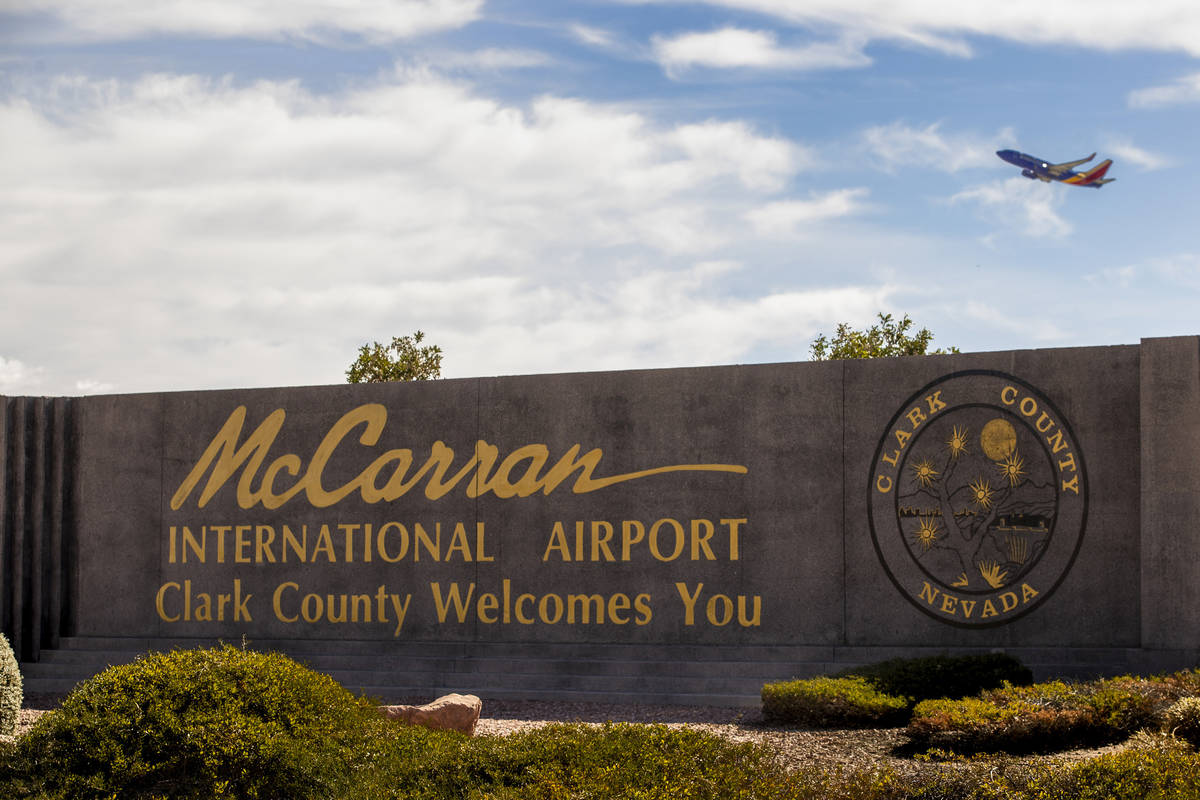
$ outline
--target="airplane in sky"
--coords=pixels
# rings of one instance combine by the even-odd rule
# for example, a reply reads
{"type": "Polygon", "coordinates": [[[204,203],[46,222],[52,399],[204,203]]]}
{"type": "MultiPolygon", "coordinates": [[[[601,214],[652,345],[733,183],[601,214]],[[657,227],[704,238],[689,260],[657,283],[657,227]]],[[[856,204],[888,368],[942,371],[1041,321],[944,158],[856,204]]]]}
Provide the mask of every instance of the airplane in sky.
{"type": "Polygon", "coordinates": [[[1057,164],[1052,164],[1024,153],[1013,150],[999,150],[996,154],[1003,160],[1022,169],[1021,174],[1025,177],[1046,182],[1056,181],[1069,184],[1094,188],[1100,188],[1116,179],[1108,179],[1104,177],[1113,162],[1109,158],[1085,172],[1074,172],[1073,168],[1092,160],[1096,154],[1074,161],[1057,164]]]}

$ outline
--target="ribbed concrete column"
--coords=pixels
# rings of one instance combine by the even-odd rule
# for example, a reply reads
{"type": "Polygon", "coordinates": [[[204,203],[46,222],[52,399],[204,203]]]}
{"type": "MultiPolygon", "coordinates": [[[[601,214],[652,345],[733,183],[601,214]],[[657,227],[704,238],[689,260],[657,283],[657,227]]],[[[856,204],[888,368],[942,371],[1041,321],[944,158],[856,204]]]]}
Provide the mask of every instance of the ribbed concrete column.
{"type": "Polygon", "coordinates": [[[70,440],[70,401],[65,398],[0,398],[0,578],[0,624],[21,661],[37,661],[41,648],[55,646],[65,621],[64,611],[70,607],[65,598],[68,537],[63,535],[68,514],[71,466],[68,455],[70,440]]]}

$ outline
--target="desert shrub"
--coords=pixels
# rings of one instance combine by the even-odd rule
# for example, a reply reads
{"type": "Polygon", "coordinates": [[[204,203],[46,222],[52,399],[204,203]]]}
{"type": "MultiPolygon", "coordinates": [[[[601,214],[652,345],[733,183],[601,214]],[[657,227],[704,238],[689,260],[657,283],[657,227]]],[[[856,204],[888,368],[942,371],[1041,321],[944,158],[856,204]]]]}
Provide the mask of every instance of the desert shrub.
{"type": "Polygon", "coordinates": [[[912,747],[919,750],[938,748],[961,753],[1000,751],[1012,753],[1047,752],[1075,747],[1105,744],[1121,740],[1137,730],[1153,724],[1164,700],[1150,683],[1126,677],[1085,683],[1049,682],[1026,687],[1009,686],[983,693],[977,698],[927,700],[916,705],[906,731],[912,747]]]}
{"type": "Polygon", "coordinates": [[[1169,737],[1139,737],[1137,745],[1116,753],[1102,755],[1061,771],[1045,775],[1031,786],[1028,796],[1040,800],[1194,800],[1200,796],[1200,757],[1184,744],[1169,737]]]}
{"type": "Polygon", "coordinates": [[[80,798],[289,798],[327,797],[346,786],[356,768],[368,757],[369,731],[383,722],[371,704],[356,699],[330,678],[307,669],[282,655],[258,653],[227,647],[147,655],[132,664],[110,668],[74,689],[57,711],[44,715],[20,741],[0,773],[16,796],[80,798]]]}
{"type": "Polygon", "coordinates": [[[1195,747],[1200,745],[1200,697],[1186,697],[1177,701],[1166,710],[1163,715],[1162,727],[1164,731],[1179,737],[1189,742],[1195,747]]]}
{"type": "Polygon", "coordinates": [[[558,724],[508,736],[467,738],[415,729],[393,729],[382,739],[381,756],[372,772],[358,781],[353,796],[368,798],[487,798],[491,800],[525,800],[529,798],[693,798],[715,800],[726,798],[789,798],[790,777],[767,749],[751,744],[736,744],[708,732],[655,725],[609,724],[600,726],[558,724]]]}
{"type": "Polygon", "coordinates": [[[866,679],[861,677],[846,677],[838,678],[824,676],[815,678],[766,684],[762,690],[763,714],[767,722],[793,724],[815,727],[863,727],[899,725],[904,723],[911,700],[906,697],[895,697],[881,692],[866,679]]]}
{"type": "Polygon", "coordinates": [[[15,655],[6,637],[0,632],[0,736],[8,736],[14,733],[23,701],[23,684],[15,655]]]}
{"type": "Polygon", "coordinates": [[[906,659],[893,659],[875,664],[853,668],[836,673],[834,677],[862,676],[882,692],[896,697],[907,696],[917,702],[928,699],[970,697],[986,690],[999,688],[1006,683],[1019,686],[1033,684],[1032,672],[1014,657],[999,652],[964,656],[941,656],[906,659]]]}

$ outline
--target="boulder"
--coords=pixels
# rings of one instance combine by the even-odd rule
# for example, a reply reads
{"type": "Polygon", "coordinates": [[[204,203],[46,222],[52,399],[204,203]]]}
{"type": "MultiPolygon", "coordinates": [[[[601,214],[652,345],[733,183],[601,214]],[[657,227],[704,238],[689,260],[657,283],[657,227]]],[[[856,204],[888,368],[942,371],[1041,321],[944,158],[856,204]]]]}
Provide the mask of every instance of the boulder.
{"type": "Polygon", "coordinates": [[[435,730],[452,730],[468,735],[473,735],[481,712],[482,704],[479,697],[473,695],[451,694],[439,698],[429,704],[417,706],[409,705],[395,705],[381,706],[380,711],[386,718],[410,725],[419,725],[435,730]]]}

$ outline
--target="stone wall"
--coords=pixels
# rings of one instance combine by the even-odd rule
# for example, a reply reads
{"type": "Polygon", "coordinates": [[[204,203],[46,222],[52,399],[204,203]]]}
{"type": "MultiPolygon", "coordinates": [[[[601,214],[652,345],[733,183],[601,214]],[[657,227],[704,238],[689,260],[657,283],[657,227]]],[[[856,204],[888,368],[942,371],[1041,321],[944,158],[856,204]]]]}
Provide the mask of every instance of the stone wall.
{"type": "Polygon", "coordinates": [[[1193,524],[1200,506],[1200,338],[1180,337],[1127,346],[1002,352],[875,360],[469,379],[416,383],[4,400],[0,445],[3,586],[0,620],[26,662],[63,635],[434,642],[593,643],[900,648],[1119,648],[1152,654],[1164,665],[1194,660],[1200,644],[1200,539],[1193,524]]]}

